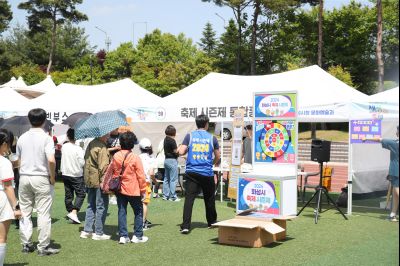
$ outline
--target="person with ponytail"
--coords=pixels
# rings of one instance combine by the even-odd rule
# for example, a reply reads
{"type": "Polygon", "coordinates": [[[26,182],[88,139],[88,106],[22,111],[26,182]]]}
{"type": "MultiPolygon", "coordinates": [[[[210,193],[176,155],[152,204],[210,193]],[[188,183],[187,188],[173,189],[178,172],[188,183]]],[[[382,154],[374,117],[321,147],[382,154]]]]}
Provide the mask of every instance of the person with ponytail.
{"type": "Polygon", "coordinates": [[[6,253],[7,234],[11,223],[11,220],[15,219],[19,219],[22,215],[20,210],[18,201],[17,201],[12,183],[14,176],[13,168],[11,162],[4,157],[10,151],[10,141],[9,134],[3,129],[0,133],[0,265],[3,265],[6,253]]]}

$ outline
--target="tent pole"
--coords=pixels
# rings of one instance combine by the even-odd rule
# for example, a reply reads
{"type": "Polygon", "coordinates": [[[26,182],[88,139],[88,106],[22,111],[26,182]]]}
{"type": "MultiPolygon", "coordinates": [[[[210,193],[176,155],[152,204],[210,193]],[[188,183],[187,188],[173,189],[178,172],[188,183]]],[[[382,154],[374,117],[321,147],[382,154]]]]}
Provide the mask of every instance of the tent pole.
{"type": "Polygon", "coordinates": [[[224,140],[223,133],[224,125],[224,121],[222,121],[221,124],[221,162],[220,166],[221,174],[220,179],[221,177],[220,184],[220,201],[223,202],[223,167],[224,149],[224,140]]]}
{"type": "Polygon", "coordinates": [[[349,133],[348,142],[348,187],[348,193],[347,214],[350,215],[352,214],[352,188],[353,168],[353,154],[351,140],[351,118],[349,121],[349,130],[348,135],[349,133]]]}

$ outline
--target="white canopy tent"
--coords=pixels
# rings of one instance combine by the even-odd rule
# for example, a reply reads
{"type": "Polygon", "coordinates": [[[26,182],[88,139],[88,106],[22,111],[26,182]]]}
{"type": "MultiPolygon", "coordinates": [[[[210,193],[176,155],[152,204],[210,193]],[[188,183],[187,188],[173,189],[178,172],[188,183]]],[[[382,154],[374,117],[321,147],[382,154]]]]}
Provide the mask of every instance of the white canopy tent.
{"type": "Polygon", "coordinates": [[[54,112],[60,117],[65,114],[68,115],[75,112],[96,112],[108,110],[124,109],[127,108],[136,113],[135,119],[144,115],[141,109],[157,104],[161,98],[138,85],[129,79],[124,79],[119,81],[98,85],[89,86],[87,85],[77,85],[62,83],[54,89],[41,96],[30,101],[29,108],[40,107],[53,114],[51,118],[55,123],[60,123],[54,119],[54,112]]]}
{"type": "Polygon", "coordinates": [[[13,89],[8,87],[5,87],[0,89],[0,97],[1,101],[0,112],[0,117],[5,118],[13,117],[14,116],[19,114],[16,110],[22,109],[29,104],[29,100],[23,96],[21,95],[13,89]]]}
{"type": "Polygon", "coordinates": [[[17,79],[14,77],[12,77],[10,81],[2,85],[0,85],[0,88],[8,87],[13,89],[17,89],[26,88],[27,86],[22,77],[21,76],[17,79]]]}
{"type": "MultiPolygon", "coordinates": [[[[349,177],[353,182],[353,193],[360,194],[369,193],[377,191],[385,191],[388,187],[388,182],[385,177],[388,173],[390,157],[390,152],[378,144],[351,144],[349,150],[349,177]]],[[[357,120],[367,119],[371,120],[380,120],[382,124],[382,131],[381,133],[383,138],[396,139],[396,128],[399,123],[399,87],[390,90],[369,96],[367,101],[356,101],[351,104],[350,113],[350,120],[357,120]]]]}
{"type": "Polygon", "coordinates": [[[19,89],[17,87],[17,91],[28,91],[42,93],[46,93],[56,88],[56,86],[52,79],[50,75],[48,75],[44,80],[36,84],[29,86],[25,87],[27,88],[19,89]]]}
{"type": "Polygon", "coordinates": [[[298,92],[299,118],[299,122],[343,122],[348,121],[348,108],[346,103],[359,99],[367,99],[368,96],[352,88],[329,74],[317,66],[312,66],[296,70],[277,74],[261,76],[241,76],[212,73],[206,76],[202,79],[183,89],[163,99],[163,107],[165,111],[164,121],[193,121],[194,115],[202,113],[209,114],[211,121],[215,122],[222,121],[231,121],[231,117],[233,110],[239,107],[245,108],[247,117],[252,116],[252,96],[254,92],[263,92],[284,91],[293,90],[298,92]]]}

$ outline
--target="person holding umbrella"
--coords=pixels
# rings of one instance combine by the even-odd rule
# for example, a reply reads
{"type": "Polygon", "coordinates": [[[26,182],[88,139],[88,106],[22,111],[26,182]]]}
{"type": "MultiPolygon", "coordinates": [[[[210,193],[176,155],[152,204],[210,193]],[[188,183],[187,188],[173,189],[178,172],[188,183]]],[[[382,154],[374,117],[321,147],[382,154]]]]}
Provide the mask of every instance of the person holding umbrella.
{"type": "Polygon", "coordinates": [[[127,126],[126,115],[119,111],[107,111],[94,114],[84,119],[79,120],[75,126],[75,139],[81,139],[93,137],[95,139],[90,142],[85,153],[84,179],[87,190],[87,196],[88,206],[86,212],[85,224],[84,229],[80,234],[80,238],[91,238],[94,240],[108,240],[112,236],[104,234],[104,228],[109,202],[108,194],[103,193],[100,188],[100,184],[110,162],[110,155],[107,149],[106,141],[109,137],[109,133],[121,126],[127,126]]]}
{"type": "Polygon", "coordinates": [[[108,209],[109,201],[108,194],[103,193],[100,188],[101,179],[106,171],[110,161],[110,156],[106,146],[106,142],[109,134],[96,138],[90,142],[87,149],[84,157],[85,161],[84,170],[84,179],[87,190],[87,196],[88,206],[86,210],[85,225],[83,230],[80,235],[81,238],[91,238],[94,240],[108,240],[112,236],[104,234],[104,226],[108,209]],[[93,234],[93,225],[94,227],[94,234],[93,234]]]}

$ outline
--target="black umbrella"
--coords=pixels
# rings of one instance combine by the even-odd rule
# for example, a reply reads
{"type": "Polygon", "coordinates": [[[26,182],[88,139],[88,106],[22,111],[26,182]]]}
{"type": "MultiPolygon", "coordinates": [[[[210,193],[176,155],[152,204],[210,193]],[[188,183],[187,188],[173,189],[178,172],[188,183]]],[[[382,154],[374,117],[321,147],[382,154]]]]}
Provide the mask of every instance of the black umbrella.
{"type": "MultiPolygon", "coordinates": [[[[1,128],[4,128],[10,131],[16,136],[20,136],[31,128],[31,125],[27,116],[16,116],[6,119],[4,119],[1,125],[1,128]]],[[[48,120],[46,120],[45,124],[43,129],[47,132],[51,131],[49,130],[55,125],[52,123],[48,120]]]]}
{"type": "Polygon", "coordinates": [[[85,112],[78,112],[70,115],[67,119],[62,122],[62,124],[68,125],[69,127],[74,128],[76,123],[80,120],[89,116],[93,114],[85,112]]]}

